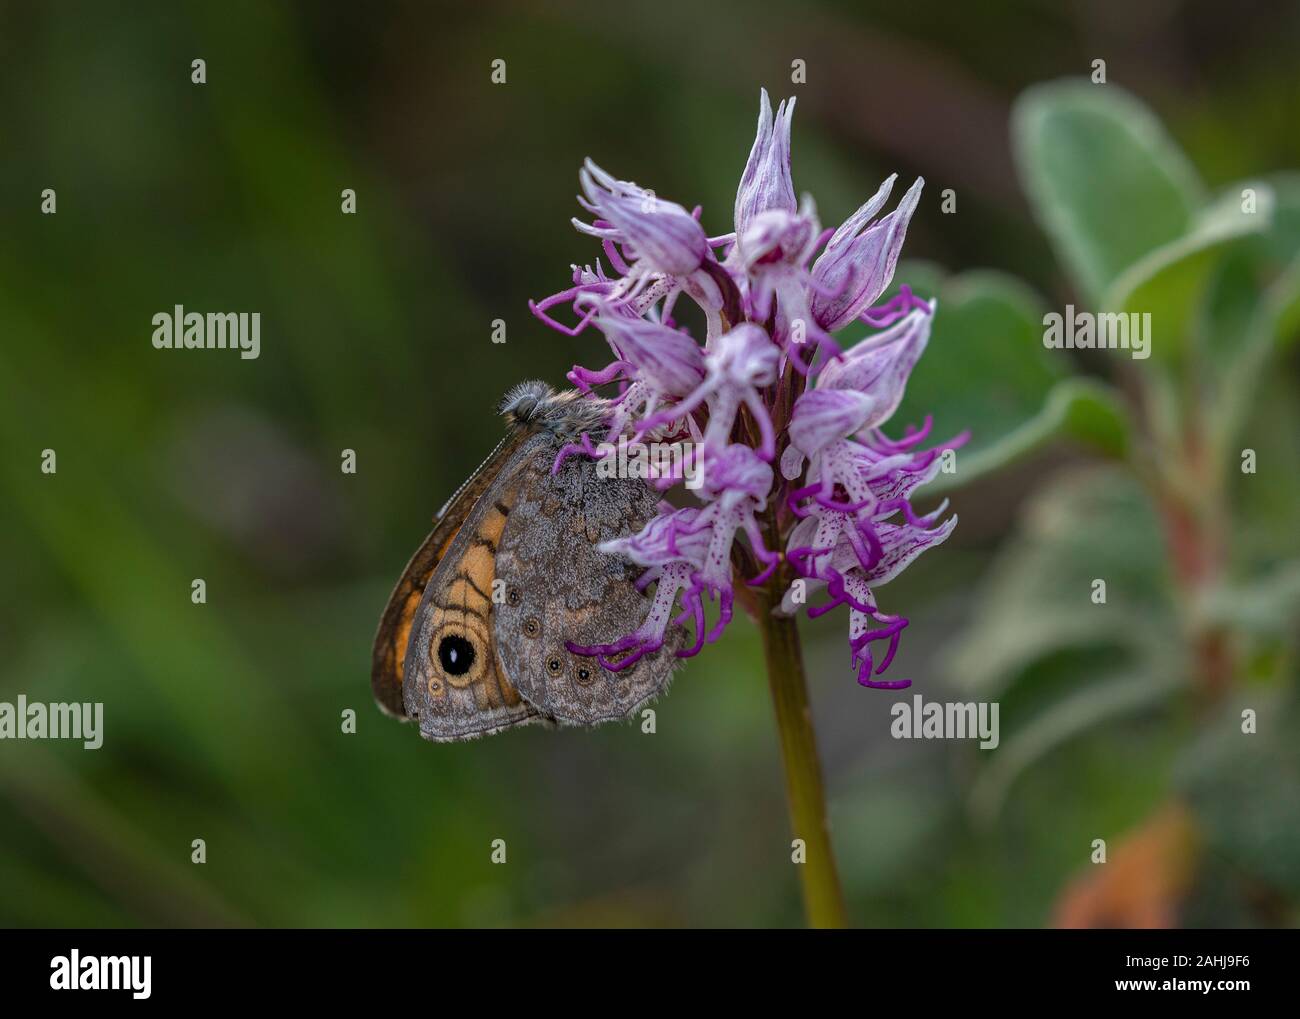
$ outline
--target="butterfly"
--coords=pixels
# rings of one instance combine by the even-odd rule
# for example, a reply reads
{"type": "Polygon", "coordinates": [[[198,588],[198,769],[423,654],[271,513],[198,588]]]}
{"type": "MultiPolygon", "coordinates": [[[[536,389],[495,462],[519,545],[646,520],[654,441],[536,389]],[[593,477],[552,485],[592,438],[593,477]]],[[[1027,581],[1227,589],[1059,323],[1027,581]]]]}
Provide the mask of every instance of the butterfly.
{"type": "Polygon", "coordinates": [[[596,461],[581,455],[568,456],[553,470],[563,446],[599,429],[608,420],[609,402],[570,391],[556,392],[543,382],[526,382],[507,392],[498,409],[509,425],[507,436],[434,517],[434,526],[400,577],[380,620],[372,655],[372,692],[384,713],[406,720],[417,720],[422,737],[439,742],[466,740],[533,723],[588,726],[628,717],[667,688],[682,642],[679,628],[672,628],[662,648],[615,672],[568,647],[608,644],[636,629],[649,611],[648,597],[635,586],[640,568],[625,557],[601,552],[598,544],[639,531],[655,513],[659,498],[643,479],[601,477],[596,461]]]}

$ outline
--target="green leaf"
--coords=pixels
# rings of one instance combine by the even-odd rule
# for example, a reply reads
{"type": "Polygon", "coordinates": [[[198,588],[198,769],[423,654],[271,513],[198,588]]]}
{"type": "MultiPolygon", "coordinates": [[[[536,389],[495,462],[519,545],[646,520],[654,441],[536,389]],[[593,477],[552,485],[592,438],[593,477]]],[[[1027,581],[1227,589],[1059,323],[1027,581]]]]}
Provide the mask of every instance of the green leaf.
{"type": "Polygon", "coordinates": [[[1073,439],[1111,457],[1122,458],[1127,452],[1130,439],[1130,424],[1126,410],[1112,387],[1092,379],[1077,378],[1061,381],[1053,387],[1039,413],[995,442],[971,453],[958,453],[956,473],[939,475],[926,489],[926,493],[937,494],[952,490],[973,480],[1001,469],[1061,438],[1073,439]]]}
{"type": "Polygon", "coordinates": [[[1273,211],[1268,230],[1235,247],[1217,280],[1208,311],[1210,352],[1215,366],[1215,375],[1221,380],[1212,411],[1213,438],[1222,457],[1236,437],[1258,395],[1260,374],[1273,356],[1286,350],[1300,337],[1300,173],[1286,173],[1268,178],[1261,186],[1271,190],[1273,211]]]}
{"type": "Polygon", "coordinates": [[[999,813],[1013,783],[1025,770],[1071,738],[1124,715],[1137,712],[1161,701],[1182,687],[1182,679],[1176,671],[1160,668],[1157,661],[1149,660],[1140,668],[1132,668],[1083,686],[1063,697],[1016,729],[980,771],[970,793],[970,806],[977,822],[987,826],[999,813]]]}
{"type": "Polygon", "coordinates": [[[1300,260],[1298,258],[1286,275],[1275,284],[1265,300],[1272,326],[1272,332],[1278,341],[1279,349],[1286,349],[1300,337],[1300,260]]]}
{"type": "Polygon", "coordinates": [[[1032,87],[1020,96],[1012,113],[1012,138],[1021,178],[1039,219],[1080,292],[1094,305],[1124,270],[1152,252],[1185,236],[1195,225],[1197,211],[1204,203],[1203,187],[1189,162],[1148,108],[1132,95],[1114,84],[1096,85],[1080,80],[1065,80],[1032,87]]]}
{"type": "Polygon", "coordinates": [[[933,437],[946,439],[968,429],[973,433],[968,451],[993,445],[1038,413],[1048,392],[1064,374],[1063,366],[1041,345],[1043,304],[1037,294],[1015,278],[992,271],[977,271],[951,276],[920,291],[939,298],[928,347],[909,379],[906,395],[891,424],[898,430],[905,424],[919,425],[928,414],[934,417],[933,437]]]}
{"type": "Polygon", "coordinates": [[[1048,656],[1066,649],[1106,648],[1109,661],[1134,660],[1160,653],[1176,655],[1177,639],[1163,538],[1153,509],[1140,485],[1124,470],[1108,466],[1071,471],[1055,480],[1033,498],[1014,537],[1004,545],[973,599],[977,607],[966,635],[956,640],[948,655],[947,670],[957,685],[979,696],[997,696],[1007,691],[1021,674],[1048,656]],[[1106,581],[1106,603],[1093,603],[1093,581],[1106,581]]]}
{"type": "Polygon", "coordinates": [[[1291,632],[1300,613],[1300,560],[1279,564],[1273,572],[1244,584],[1225,583],[1206,592],[1197,610],[1206,618],[1245,632],[1283,637],[1291,632]]]}
{"type": "Polygon", "coordinates": [[[1226,248],[1245,237],[1266,231],[1272,221],[1273,193],[1265,184],[1255,184],[1257,206],[1253,212],[1244,212],[1240,186],[1228,189],[1220,199],[1198,214],[1188,233],[1152,251],[1130,266],[1111,284],[1100,303],[1101,311],[1132,315],[1149,315],[1148,354],[1169,363],[1180,359],[1193,338],[1205,307],[1205,295],[1213,275],[1222,263],[1226,248]]]}
{"type": "Polygon", "coordinates": [[[1016,278],[994,271],[973,271],[945,277],[942,269],[932,263],[914,262],[902,265],[898,277],[923,295],[937,295],[938,305],[929,346],[913,372],[904,400],[894,417],[897,427],[920,424],[928,414],[934,417],[933,437],[943,440],[969,430],[972,438],[958,454],[956,473],[939,475],[926,492],[947,492],[1018,460],[1058,438],[1075,439],[1108,456],[1122,456],[1127,449],[1129,428],[1126,413],[1116,393],[1099,381],[1069,377],[1063,361],[1042,343],[1045,304],[1040,296],[1016,278]]]}
{"type": "Polygon", "coordinates": [[[1224,472],[1233,519],[1233,532],[1230,548],[1233,578],[1248,578],[1267,573],[1287,560],[1300,559],[1300,529],[1297,525],[1297,508],[1300,504],[1300,420],[1300,408],[1294,381],[1283,371],[1263,372],[1240,399],[1242,418],[1239,439],[1230,443],[1223,438],[1223,451],[1215,455],[1224,472]],[[1254,454],[1255,473],[1243,472],[1245,449],[1254,454]]]}
{"type": "Polygon", "coordinates": [[[1258,242],[1253,253],[1259,261],[1274,266],[1294,266],[1300,257],[1300,172],[1290,171],[1270,175],[1263,179],[1263,184],[1273,192],[1274,208],[1272,227],[1258,242]]]}
{"type": "Polygon", "coordinates": [[[1126,469],[1108,465],[1069,471],[1035,495],[1013,537],[1005,543],[972,599],[976,608],[966,633],[953,643],[944,666],[951,682],[970,697],[1000,701],[1002,746],[985,756],[969,802],[977,820],[986,824],[996,815],[1013,783],[1027,768],[1071,738],[1122,715],[1140,711],[1182,688],[1186,674],[1159,523],[1143,489],[1126,469]],[[1105,602],[1094,602],[1097,580],[1105,581],[1105,602]]]}
{"type": "MultiPolygon", "coordinates": [[[[1037,410],[1049,389],[1066,373],[1061,363],[1042,344],[1044,302],[1032,289],[1013,277],[992,270],[976,270],[948,277],[938,289],[938,305],[929,347],[909,381],[908,394],[915,397],[918,412],[922,406],[935,417],[936,434],[971,428],[973,448],[992,443],[1037,410]]],[[[914,404],[905,399],[899,414],[904,414],[914,404]]]]}
{"type": "Polygon", "coordinates": [[[1211,851],[1260,881],[1294,894],[1300,893],[1300,798],[1295,793],[1300,784],[1300,741],[1294,737],[1300,724],[1300,709],[1293,689],[1280,696],[1257,697],[1230,705],[1214,728],[1191,748],[1178,768],[1179,784],[1185,788],[1205,840],[1211,851]],[[1247,707],[1255,711],[1257,732],[1243,732],[1242,710],[1247,707]]]}

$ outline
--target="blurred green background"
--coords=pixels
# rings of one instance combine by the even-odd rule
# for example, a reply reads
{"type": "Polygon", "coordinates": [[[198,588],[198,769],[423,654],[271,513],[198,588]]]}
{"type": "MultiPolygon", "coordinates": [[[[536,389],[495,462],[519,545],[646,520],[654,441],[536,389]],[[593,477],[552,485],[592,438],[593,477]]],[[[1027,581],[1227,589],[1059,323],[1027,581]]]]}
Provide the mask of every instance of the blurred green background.
{"type": "Polygon", "coordinates": [[[582,157],[688,206],[700,203],[710,232],[725,233],[763,88],[795,96],[794,181],[835,225],[893,172],[928,179],[899,277],[941,298],[936,331],[892,430],[934,411],[937,432],[974,431],[949,494],[962,521],[953,538],[880,593],[882,607],[912,617],[893,670],[929,699],[999,700],[1002,747],[890,739],[891,694],[855,684],[840,612],[803,627],[835,843],[853,922],[869,926],[1034,926],[1061,923],[1292,926],[1300,916],[1300,730],[1293,704],[1300,544],[1300,367],[1292,337],[1300,213],[1300,15],[1295,3],[1018,3],[405,4],[0,5],[5,160],[0,165],[0,562],[0,699],[104,701],[105,745],[0,742],[0,924],[25,925],[793,925],[802,922],[776,740],[756,632],[746,619],[681,672],[649,736],[633,725],[589,731],[523,730],[469,745],[431,746],[371,706],[369,642],[390,587],[443,501],[498,439],[492,404],[511,383],[603,361],[597,337],[562,338],[531,319],[525,303],[565,287],[568,265],[599,253],[568,225],[582,157]],[[1112,301],[1179,323],[1150,363],[1041,347],[1042,310],[1112,301]],[[262,312],[262,356],[153,350],[151,316],[172,307],[262,312]],[[1264,179],[1270,215],[1099,296],[1132,261],[1196,234],[1209,196],[1264,179]],[[1037,121],[1016,97],[1062,75],[1139,98],[1093,115],[1080,91],[1043,92],[1037,121]],[[1179,161],[1144,132],[1138,102],[1153,110],[1204,185],[1169,182],[1151,167],[1179,161]],[[1056,207],[1089,210],[1068,237],[1052,226],[1056,207]],[[1089,603],[1092,577],[1108,578],[1108,605],[1089,603]],[[1258,711],[1258,734],[1240,734],[1242,707],[1258,711]],[[1258,451],[1257,474],[1239,472],[1242,447],[1258,451]],[[340,214],[341,189],[356,189],[357,215],[340,214]],[[1106,868],[1088,862],[1096,838],[1108,843],[1106,868]],[[57,190],[57,215],[39,213],[44,188],[57,190]],[[208,604],[190,603],[194,577],[207,580],[208,604]],[[44,448],[57,450],[58,474],[40,473],[44,448]],[[807,84],[789,83],[793,59],[807,61],[807,84]],[[357,450],[357,474],[340,472],[342,449],[357,450]],[[190,83],[192,59],[206,60],[207,84],[190,83]],[[192,839],[206,839],[207,863],[190,863],[192,839]],[[496,838],[507,840],[508,864],[489,862],[496,838]],[[507,84],[489,82],[495,58],[507,61],[507,84]],[[1109,84],[1086,81],[1099,57],[1109,84]]]}

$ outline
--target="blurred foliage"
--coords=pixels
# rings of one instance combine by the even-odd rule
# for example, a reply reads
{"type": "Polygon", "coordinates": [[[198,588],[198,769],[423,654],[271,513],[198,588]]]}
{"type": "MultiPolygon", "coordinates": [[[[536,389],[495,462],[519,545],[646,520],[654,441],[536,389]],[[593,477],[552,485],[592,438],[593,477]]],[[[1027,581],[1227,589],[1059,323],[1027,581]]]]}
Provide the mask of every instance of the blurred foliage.
{"type": "Polygon", "coordinates": [[[525,302],[564,286],[568,264],[597,255],[567,224],[582,156],[703,210],[710,231],[725,232],[762,86],[795,94],[794,180],[835,224],[894,170],[930,181],[899,278],[941,301],[933,338],[896,420],[973,434],[947,487],[963,520],[951,541],[881,592],[881,606],[912,618],[894,669],[928,699],[997,698],[1003,706],[1001,748],[889,738],[891,697],[852,682],[838,613],[804,628],[835,837],[852,917],[864,925],[1044,925],[1099,836],[1115,844],[1185,800],[1201,848],[1179,917],[1188,924],[1291,924],[1297,921],[1295,647],[1298,601],[1300,244],[1298,12],[1291,4],[861,4],[726,3],[592,10],[576,3],[368,8],[299,4],[7,6],[0,11],[0,88],[8,99],[0,213],[0,550],[8,582],[0,588],[0,697],[105,702],[105,747],[0,742],[0,923],[12,925],[768,925],[800,922],[773,724],[754,631],[744,620],[680,675],[649,737],[633,726],[558,733],[531,729],[466,746],[429,746],[370,706],[369,639],[392,582],[438,506],[496,442],[491,404],[510,383],[592,361],[591,337],[559,338],[529,319],[525,302]],[[1157,309],[1152,361],[1042,348],[1042,314],[1068,302],[1094,309],[1157,309]],[[262,357],[153,351],[150,318],[173,305],[262,312],[262,357]],[[1169,526],[1186,515],[1230,539],[1212,583],[1188,585],[1169,526]],[[1108,85],[1053,79],[1087,74],[1094,56],[1108,59],[1108,85]],[[1088,602],[1089,578],[1108,577],[1107,605],[1088,602]],[[791,59],[808,61],[808,85],[788,86],[791,59]],[[357,189],[358,215],[339,215],[341,188],[357,189]],[[1254,220],[1239,215],[1244,186],[1261,197],[1254,220]],[[1259,735],[1241,735],[1240,708],[1258,711],[1259,735]],[[207,579],[208,605],[190,604],[191,578],[207,579]],[[493,58],[508,60],[508,85],[489,84],[493,58]],[[341,449],[358,451],[359,474],[339,473],[341,449]],[[38,214],[45,187],[58,189],[57,215],[38,214]],[[43,448],[58,450],[58,475],[38,471],[43,448]],[[488,862],[494,838],[507,839],[509,864],[488,862]],[[208,84],[189,83],[193,58],[207,60],[208,84]],[[1258,473],[1239,472],[1241,448],[1257,451],[1258,473]],[[508,322],[507,344],[489,343],[492,319],[508,322]],[[209,862],[190,864],[190,840],[202,837],[209,862]],[[957,214],[939,211],[945,187],[957,190],[957,214]],[[339,731],[346,708],[358,711],[357,735],[339,731]],[[1170,455],[1200,434],[1199,459],[1170,455]]]}

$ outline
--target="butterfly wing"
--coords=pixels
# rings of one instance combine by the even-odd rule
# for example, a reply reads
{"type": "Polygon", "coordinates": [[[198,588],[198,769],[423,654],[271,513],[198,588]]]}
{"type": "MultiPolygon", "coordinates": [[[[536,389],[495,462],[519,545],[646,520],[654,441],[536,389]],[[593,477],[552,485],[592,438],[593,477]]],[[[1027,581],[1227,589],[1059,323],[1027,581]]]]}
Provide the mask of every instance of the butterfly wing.
{"type": "Polygon", "coordinates": [[[424,593],[436,568],[445,557],[453,541],[482,496],[523,442],[524,436],[516,432],[506,437],[436,515],[434,527],[405,568],[391,595],[381,618],[372,649],[372,692],[378,705],[387,714],[408,721],[403,701],[403,683],[405,658],[413,623],[424,593]]]}
{"type": "Polygon", "coordinates": [[[502,667],[492,625],[495,608],[492,597],[498,547],[520,485],[519,468],[539,439],[535,437],[524,442],[479,495],[473,507],[430,576],[413,617],[403,665],[403,705],[406,716],[418,719],[421,735],[436,742],[470,739],[541,719],[540,713],[521,696],[502,667]]]}
{"type": "Polygon", "coordinates": [[[502,534],[496,558],[496,575],[504,582],[502,603],[496,607],[494,630],[502,664],[523,697],[542,713],[563,724],[590,725],[626,717],[666,689],[677,660],[673,653],[680,645],[680,630],[675,628],[664,648],[617,672],[603,668],[595,658],[570,653],[566,643],[587,646],[612,642],[639,627],[649,608],[648,598],[634,587],[642,569],[625,558],[600,552],[599,543],[639,531],[656,511],[658,497],[642,480],[601,478],[595,461],[571,456],[557,474],[550,473],[558,447],[554,441],[529,454],[502,534]]]}

